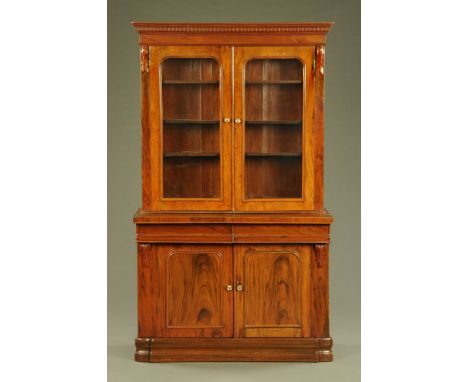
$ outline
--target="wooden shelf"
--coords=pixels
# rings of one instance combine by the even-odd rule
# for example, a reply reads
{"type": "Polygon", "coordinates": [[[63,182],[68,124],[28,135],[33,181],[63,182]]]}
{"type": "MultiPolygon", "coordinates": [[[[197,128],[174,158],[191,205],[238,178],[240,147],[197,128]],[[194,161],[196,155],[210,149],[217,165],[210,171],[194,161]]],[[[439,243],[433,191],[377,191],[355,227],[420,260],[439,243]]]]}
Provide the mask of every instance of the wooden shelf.
{"type": "Polygon", "coordinates": [[[245,123],[248,124],[262,124],[281,125],[298,125],[302,123],[302,121],[300,120],[289,120],[291,121],[285,120],[255,120],[257,121],[251,120],[246,120],[245,123]]]}
{"type": "Polygon", "coordinates": [[[216,158],[220,156],[220,154],[219,153],[209,152],[190,152],[186,151],[188,152],[173,152],[163,153],[164,157],[199,157],[204,158],[202,157],[212,158],[216,158]]]}
{"type": "Polygon", "coordinates": [[[248,80],[244,83],[248,85],[250,84],[253,85],[261,85],[265,84],[272,85],[288,85],[297,84],[301,84],[304,82],[301,80],[258,80],[260,81],[252,80],[248,80]]]}
{"type": "Polygon", "coordinates": [[[207,120],[189,119],[165,119],[162,121],[166,124],[208,124],[217,125],[219,124],[219,120],[207,120]]]}
{"type": "Polygon", "coordinates": [[[263,153],[257,152],[259,153],[250,152],[246,152],[245,155],[247,157],[301,157],[302,155],[301,153],[297,152],[279,152],[263,153]]]}
{"type": "Polygon", "coordinates": [[[163,80],[162,82],[163,84],[176,85],[214,85],[219,84],[219,80],[163,80]]]}

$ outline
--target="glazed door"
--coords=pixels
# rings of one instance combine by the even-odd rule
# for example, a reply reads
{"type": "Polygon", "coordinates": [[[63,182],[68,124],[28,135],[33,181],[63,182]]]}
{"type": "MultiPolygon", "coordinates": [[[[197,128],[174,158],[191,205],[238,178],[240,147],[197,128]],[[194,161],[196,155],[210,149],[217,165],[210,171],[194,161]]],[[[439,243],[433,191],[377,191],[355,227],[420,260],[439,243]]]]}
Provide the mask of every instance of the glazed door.
{"type": "Polygon", "coordinates": [[[151,210],[231,210],[232,127],[230,119],[232,107],[231,60],[231,51],[229,47],[215,46],[164,46],[160,47],[152,46],[150,50],[150,100],[149,104],[150,144],[151,210]]]}
{"type": "Polygon", "coordinates": [[[158,276],[155,281],[159,310],[155,314],[157,322],[157,337],[233,337],[233,290],[227,286],[232,285],[232,245],[157,245],[157,258],[158,276]]]}
{"type": "Polygon", "coordinates": [[[313,161],[313,65],[314,47],[234,47],[234,82],[235,150],[235,209],[242,211],[276,211],[312,209],[314,196],[313,161]]]}
{"type": "Polygon", "coordinates": [[[310,270],[311,252],[309,245],[283,245],[279,246],[255,245],[240,245],[235,247],[234,273],[235,281],[235,323],[234,336],[239,337],[310,337],[311,331],[310,304],[311,296],[310,270]]]}

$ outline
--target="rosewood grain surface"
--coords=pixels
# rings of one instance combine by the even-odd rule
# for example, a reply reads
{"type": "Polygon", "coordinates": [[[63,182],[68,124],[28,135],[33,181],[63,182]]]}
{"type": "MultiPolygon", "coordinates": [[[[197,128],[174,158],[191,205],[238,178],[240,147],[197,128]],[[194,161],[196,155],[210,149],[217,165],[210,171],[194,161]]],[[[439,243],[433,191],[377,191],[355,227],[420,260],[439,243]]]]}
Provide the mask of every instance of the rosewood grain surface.
{"type": "Polygon", "coordinates": [[[315,168],[314,173],[314,202],[313,209],[317,211],[323,210],[324,206],[324,121],[324,53],[324,46],[318,46],[315,48],[316,60],[314,81],[313,116],[314,164],[315,168]]]}
{"type": "Polygon", "coordinates": [[[168,257],[167,270],[167,324],[170,328],[185,327],[222,326],[222,308],[223,286],[218,279],[222,274],[222,254],[218,252],[200,251],[195,252],[175,251],[168,257]]]}
{"type": "Polygon", "coordinates": [[[236,285],[242,285],[243,290],[235,293],[235,328],[234,332],[236,337],[310,337],[310,331],[310,248],[306,245],[287,245],[277,246],[255,245],[235,245],[234,276],[236,285]]]}
{"type": "Polygon", "coordinates": [[[313,318],[311,336],[314,337],[330,337],[329,324],[329,244],[316,244],[312,246],[313,256],[314,257],[311,262],[311,271],[310,275],[312,283],[311,306],[310,314],[313,318]]]}
{"type": "Polygon", "coordinates": [[[329,225],[283,225],[285,224],[269,225],[252,224],[233,225],[233,242],[237,243],[318,243],[323,242],[328,243],[330,239],[329,236],[329,225]]]}
{"type": "Polygon", "coordinates": [[[219,224],[227,223],[246,224],[329,224],[333,223],[333,217],[325,210],[322,212],[313,212],[315,211],[290,213],[286,212],[278,213],[263,213],[259,212],[255,213],[216,212],[194,212],[190,213],[178,212],[148,211],[140,209],[135,213],[133,221],[137,224],[219,224]]]}
{"type": "Polygon", "coordinates": [[[217,361],[297,361],[320,362],[333,360],[329,323],[329,252],[331,216],[323,205],[324,97],[324,75],[326,35],[334,23],[132,23],[139,34],[141,85],[142,164],[142,207],[135,215],[138,255],[138,337],[135,342],[135,360],[145,362],[217,361]]]}
{"type": "Polygon", "coordinates": [[[156,317],[160,303],[157,298],[156,289],[156,283],[158,272],[158,264],[156,254],[156,248],[154,245],[146,244],[139,244],[138,247],[138,333],[139,337],[153,337],[157,336],[156,317]]]}
{"type": "Polygon", "coordinates": [[[176,362],[199,361],[278,361],[301,362],[328,362],[333,360],[332,349],[332,338],[225,338],[221,340],[210,338],[137,338],[135,342],[136,347],[135,360],[143,362],[176,362]]]}
{"type": "Polygon", "coordinates": [[[279,225],[266,224],[262,225],[258,224],[200,224],[196,225],[190,224],[137,224],[137,242],[142,243],[218,243],[222,244],[241,243],[329,243],[329,225],[295,225],[277,224],[279,225]]]}
{"type": "Polygon", "coordinates": [[[137,241],[143,243],[229,243],[233,242],[232,226],[226,224],[220,225],[206,224],[202,225],[180,224],[137,224],[137,241]]]}
{"type": "Polygon", "coordinates": [[[232,284],[232,247],[220,245],[157,245],[158,275],[154,286],[156,290],[159,302],[159,313],[154,317],[155,313],[147,312],[156,319],[158,337],[228,337],[233,335],[233,302],[232,291],[226,290],[226,285],[232,284]]]}

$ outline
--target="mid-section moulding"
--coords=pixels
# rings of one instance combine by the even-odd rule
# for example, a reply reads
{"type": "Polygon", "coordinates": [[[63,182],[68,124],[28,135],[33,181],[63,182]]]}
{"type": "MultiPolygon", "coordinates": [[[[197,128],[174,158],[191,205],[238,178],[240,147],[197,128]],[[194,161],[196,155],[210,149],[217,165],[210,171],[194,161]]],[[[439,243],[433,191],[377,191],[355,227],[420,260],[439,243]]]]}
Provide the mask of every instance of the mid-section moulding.
{"type": "Polygon", "coordinates": [[[281,214],[274,214],[216,213],[160,213],[144,212],[139,210],[133,219],[136,224],[137,242],[142,243],[209,243],[220,244],[243,243],[328,243],[330,239],[330,225],[332,218],[328,213],[319,215],[315,213],[293,214],[289,213],[281,214]]]}
{"type": "Polygon", "coordinates": [[[296,212],[266,213],[258,212],[252,213],[230,212],[171,212],[147,211],[140,209],[134,214],[133,222],[137,224],[332,224],[333,218],[326,209],[322,212],[296,212]]]}

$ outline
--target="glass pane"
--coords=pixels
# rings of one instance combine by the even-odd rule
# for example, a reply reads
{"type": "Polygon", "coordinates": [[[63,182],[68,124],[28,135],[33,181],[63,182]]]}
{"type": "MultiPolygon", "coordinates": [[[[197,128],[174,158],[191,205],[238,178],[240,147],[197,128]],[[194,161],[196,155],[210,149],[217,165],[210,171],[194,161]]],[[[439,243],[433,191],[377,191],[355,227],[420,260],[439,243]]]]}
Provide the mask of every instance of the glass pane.
{"type": "Polygon", "coordinates": [[[210,58],[171,58],[165,60],[162,65],[163,142],[163,197],[168,198],[220,198],[220,145],[219,116],[220,98],[219,83],[220,71],[218,62],[210,58]]]}
{"type": "Polygon", "coordinates": [[[277,198],[302,198],[302,125],[303,103],[303,65],[298,59],[252,59],[246,64],[245,83],[245,195],[246,199],[277,198]]]}

